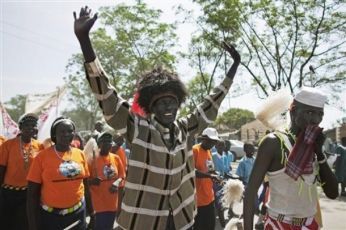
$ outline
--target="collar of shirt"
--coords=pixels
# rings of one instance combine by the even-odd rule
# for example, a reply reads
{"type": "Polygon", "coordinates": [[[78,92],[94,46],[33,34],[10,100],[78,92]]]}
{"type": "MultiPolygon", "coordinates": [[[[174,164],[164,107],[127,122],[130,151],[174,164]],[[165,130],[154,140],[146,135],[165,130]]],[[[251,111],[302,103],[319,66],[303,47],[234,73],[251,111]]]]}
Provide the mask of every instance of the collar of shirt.
{"type": "Polygon", "coordinates": [[[154,127],[159,131],[165,144],[168,149],[173,149],[177,144],[178,143],[182,143],[182,136],[181,132],[177,126],[176,120],[175,122],[174,122],[172,127],[173,131],[173,136],[171,140],[170,133],[170,129],[161,125],[155,118],[155,117],[152,113],[151,118],[151,122],[154,127]]]}

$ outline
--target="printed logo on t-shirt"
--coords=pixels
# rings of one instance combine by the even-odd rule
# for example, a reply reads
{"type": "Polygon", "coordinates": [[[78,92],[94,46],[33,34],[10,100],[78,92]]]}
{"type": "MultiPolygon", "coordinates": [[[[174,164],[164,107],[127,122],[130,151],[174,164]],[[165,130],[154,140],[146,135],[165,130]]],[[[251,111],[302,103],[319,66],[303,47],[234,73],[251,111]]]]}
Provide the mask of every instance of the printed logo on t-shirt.
{"type": "Polygon", "coordinates": [[[103,169],[103,173],[106,178],[109,179],[115,176],[116,172],[115,174],[115,169],[110,163],[109,165],[105,165],[103,169]]]}
{"type": "Polygon", "coordinates": [[[81,171],[81,166],[77,163],[73,161],[65,161],[60,164],[59,169],[60,174],[68,178],[70,178],[74,177],[78,175],[80,175],[81,171]]]}

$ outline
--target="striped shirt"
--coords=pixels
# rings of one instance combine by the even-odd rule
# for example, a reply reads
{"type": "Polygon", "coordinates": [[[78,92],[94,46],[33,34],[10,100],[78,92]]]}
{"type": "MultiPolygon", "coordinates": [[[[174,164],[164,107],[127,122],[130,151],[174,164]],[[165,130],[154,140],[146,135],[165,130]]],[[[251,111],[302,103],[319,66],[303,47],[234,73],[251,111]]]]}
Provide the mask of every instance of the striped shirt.
{"type": "Polygon", "coordinates": [[[129,158],[127,175],[121,209],[118,219],[118,224],[125,229],[166,229],[168,215],[173,215],[175,229],[189,229],[193,224],[196,213],[195,192],[195,174],[192,147],[194,137],[215,120],[219,106],[227,93],[232,82],[228,77],[206,97],[203,103],[198,106],[195,112],[183,118],[177,119],[174,123],[174,143],[168,143],[166,136],[169,130],[159,124],[152,115],[147,118],[142,118],[131,113],[129,103],[120,97],[115,89],[110,83],[98,59],[93,62],[85,64],[87,79],[93,92],[99,103],[108,124],[124,136],[131,145],[131,154],[129,158]]]}

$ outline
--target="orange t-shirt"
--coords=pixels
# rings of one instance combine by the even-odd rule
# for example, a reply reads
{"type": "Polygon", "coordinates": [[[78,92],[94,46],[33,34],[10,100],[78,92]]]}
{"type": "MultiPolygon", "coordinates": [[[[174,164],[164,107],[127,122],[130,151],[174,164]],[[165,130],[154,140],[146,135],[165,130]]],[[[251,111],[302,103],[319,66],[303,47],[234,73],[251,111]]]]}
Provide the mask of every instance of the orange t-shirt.
{"type": "Polygon", "coordinates": [[[29,159],[28,163],[25,164],[22,151],[20,149],[20,136],[17,137],[6,141],[0,146],[0,165],[6,166],[5,178],[4,179],[4,184],[10,185],[16,187],[23,187],[27,186],[27,182],[26,178],[31,164],[32,164],[33,158],[43,149],[43,145],[38,141],[34,139],[31,140],[31,144],[29,143],[23,143],[23,147],[25,152],[30,152],[29,159]]]}
{"type": "Polygon", "coordinates": [[[7,139],[3,136],[0,135],[0,145],[6,141],[7,139]]]}
{"type": "MultiPolygon", "coordinates": [[[[212,180],[209,178],[197,178],[196,176],[196,183],[197,203],[197,207],[209,205],[214,199],[213,184],[212,180]]],[[[208,171],[207,165],[207,161],[212,161],[210,150],[204,150],[201,146],[200,144],[193,146],[193,152],[195,164],[195,168],[200,171],[203,172],[207,173],[208,171]]]]}
{"type": "MultiPolygon", "coordinates": [[[[68,208],[78,203],[84,196],[84,188],[83,179],[89,177],[89,172],[86,160],[83,152],[76,148],[71,148],[71,156],[69,152],[65,152],[59,155],[55,152],[53,145],[52,147],[42,150],[34,160],[27,177],[27,180],[30,181],[41,184],[41,203],[54,208],[68,208]],[[73,163],[78,165],[80,170],[79,174],[71,177],[64,176],[60,171],[63,161],[62,159],[67,160],[71,160],[73,163]]],[[[77,171],[75,170],[71,172],[77,171]]]]}
{"type": "Polygon", "coordinates": [[[115,154],[119,156],[120,157],[120,161],[121,160],[125,170],[126,170],[127,166],[127,159],[126,154],[124,148],[123,148],[120,146],[116,152],[115,154]]]}
{"type": "MultiPolygon", "coordinates": [[[[120,157],[110,152],[108,156],[99,156],[93,161],[89,164],[89,168],[91,172],[91,178],[97,177],[101,179],[101,183],[97,186],[98,185],[90,185],[90,189],[92,202],[93,206],[95,212],[116,211],[118,210],[118,193],[110,193],[109,189],[114,181],[119,178],[125,179],[125,170],[121,161],[120,157]]],[[[123,187],[124,181],[120,185],[120,187],[123,187]]]]}

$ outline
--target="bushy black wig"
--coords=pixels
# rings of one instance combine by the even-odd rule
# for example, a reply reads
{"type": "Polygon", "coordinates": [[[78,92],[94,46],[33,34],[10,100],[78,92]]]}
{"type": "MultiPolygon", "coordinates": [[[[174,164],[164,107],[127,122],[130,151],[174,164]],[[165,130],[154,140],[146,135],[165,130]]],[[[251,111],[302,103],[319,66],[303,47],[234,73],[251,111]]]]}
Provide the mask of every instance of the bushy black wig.
{"type": "Polygon", "coordinates": [[[140,107],[147,113],[151,113],[151,109],[150,107],[153,103],[154,98],[158,99],[158,97],[153,97],[160,94],[165,94],[169,93],[176,96],[178,101],[179,105],[184,102],[188,94],[185,86],[176,73],[171,72],[160,67],[154,69],[153,70],[142,75],[141,79],[138,85],[138,90],[139,96],[137,101],[140,107]]]}

